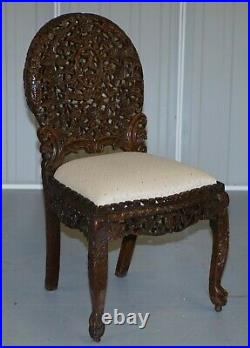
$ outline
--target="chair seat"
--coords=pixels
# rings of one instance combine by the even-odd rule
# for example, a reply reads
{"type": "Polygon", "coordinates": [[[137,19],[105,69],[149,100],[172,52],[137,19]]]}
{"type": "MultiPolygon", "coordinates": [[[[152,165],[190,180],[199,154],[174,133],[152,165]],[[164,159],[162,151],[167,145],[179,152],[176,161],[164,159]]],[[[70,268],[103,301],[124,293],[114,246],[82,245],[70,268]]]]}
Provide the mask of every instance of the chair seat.
{"type": "Polygon", "coordinates": [[[211,185],[216,183],[216,179],[202,171],[173,160],[169,160],[161,157],[144,153],[134,152],[120,152],[115,153],[84,158],[73,160],[63,164],[56,171],[54,177],[60,182],[66,186],[92,201],[98,206],[140,199],[145,199],[168,196],[204,186],[211,185]]]}

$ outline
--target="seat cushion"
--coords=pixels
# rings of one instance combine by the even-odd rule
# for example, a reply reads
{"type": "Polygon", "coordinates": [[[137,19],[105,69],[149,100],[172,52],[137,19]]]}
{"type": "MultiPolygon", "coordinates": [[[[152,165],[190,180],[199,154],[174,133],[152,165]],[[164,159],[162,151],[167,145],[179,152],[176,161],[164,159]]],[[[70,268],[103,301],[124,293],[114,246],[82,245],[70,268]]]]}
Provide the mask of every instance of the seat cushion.
{"type": "Polygon", "coordinates": [[[140,199],[145,199],[168,196],[204,186],[215,184],[217,179],[199,170],[183,164],[179,162],[148,154],[135,152],[120,152],[105,155],[101,155],[73,160],[66,163],[60,166],[55,173],[55,177],[58,181],[92,201],[98,206],[115,203],[140,199]]]}

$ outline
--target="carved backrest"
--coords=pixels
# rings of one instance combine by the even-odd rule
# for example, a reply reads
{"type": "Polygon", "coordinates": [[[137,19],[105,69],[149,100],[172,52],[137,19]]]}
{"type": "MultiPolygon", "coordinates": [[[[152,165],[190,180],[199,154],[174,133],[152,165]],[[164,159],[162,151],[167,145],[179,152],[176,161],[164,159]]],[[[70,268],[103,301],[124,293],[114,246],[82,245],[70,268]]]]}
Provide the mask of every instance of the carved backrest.
{"type": "Polygon", "coordinates": [[[49,165],[55,169],[61,164],[66,154],[84,148],[88,153],[101,151],[105,145],[117,146],[126,151],[146,151],[145,141],[146,135],[146,117],[142,114],[143,98],[143,75],[139,57],[132,43],[125,33],[116,25],[106,18],[92,14],[75,13],[63,15],[51,20],[40,29],[32,41],[28,51],[24,71],[24,79],[25,93],[28,105],[39,123],[38,136],[41,142],[41,150],[45,165],[49,165]]]}

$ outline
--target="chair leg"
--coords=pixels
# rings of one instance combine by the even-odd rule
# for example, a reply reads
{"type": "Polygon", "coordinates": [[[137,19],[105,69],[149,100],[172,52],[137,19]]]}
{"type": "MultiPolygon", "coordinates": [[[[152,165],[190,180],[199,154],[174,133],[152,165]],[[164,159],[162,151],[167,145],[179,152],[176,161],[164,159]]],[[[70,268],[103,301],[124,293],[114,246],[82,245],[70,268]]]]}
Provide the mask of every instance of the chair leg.
{"type": "Polygon", "coordinates": [[[209,292],[211,301],[215,306],[215,310],[219,312],[222,310],[222,306],[226,305],[228,293],[221,285],[221,280],[226,262],[228,253],[229,239],[229,231],[228,212],[226,208],[223,213],[219,214],[216,218],[210,220],[210,225],[212,230],[213,236],[213,246],[211,264],[210,268],[209,285],[209,292]]]}
{"type": "Polygon", "coordinates": [[[102,316],[104,312],[105,299],[106,293],[107,282],[108,268],[108,241],[106,232],[104,224],[97,221],[92,221],[90,225],[89,234],[88,259],[88,269],[90,290],[92,305],[92,312],[89,319],[89,332],[94,341],[100,342],[101,337],[104,333],[105,327],[104,323],[102,321],[102,316]]]}
{"type": "Polygon", "coordinates": [[[58,285],[59,274],[60,262],[60,223],[58,218],[54,212],[50,209],[48,201],[45,198],[45,203],[46,225],[46,265],[45,288],[48,290],[53,290],[57,289],[58,285]]]}
{"type": "Polygon", "coordinates": [[[121,247],[117,264],[115,274],[118,277],[123,277],[127,274],[131,261],[136,242],[137,236],[132,234],[127,236],[123,238],[121,247]]]}

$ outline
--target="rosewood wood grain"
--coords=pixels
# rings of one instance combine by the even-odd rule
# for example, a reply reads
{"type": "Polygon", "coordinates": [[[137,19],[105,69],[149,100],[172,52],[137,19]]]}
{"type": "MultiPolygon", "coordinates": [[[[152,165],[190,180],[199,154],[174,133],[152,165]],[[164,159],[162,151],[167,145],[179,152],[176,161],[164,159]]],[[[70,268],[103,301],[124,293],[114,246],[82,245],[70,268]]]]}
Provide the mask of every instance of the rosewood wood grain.
{"type": "Polygon", "coordinates": [[[124,276],[129,268],[137,235],[156,236],[180,231],[200,220],[209,220],[213,231],[213,248],[209,281],[209,290],[210,298],[218,312],[226,302],[228,293],[221,287],[221,280],[227,256],[229,235],[227,207],[230,202],[222,182],[167,197],[155,197],[151,199],[136,200],[101,206],[97,206],[91,201],[57,181],[54,177],[55,170],[63,163],[67,154],[84,150],[88,153],[102,153],[106,145],[126,151],[137,151],[146,152],[146,117],[143,113],[143,74],[140,61],[135,48],[125,33],[115,24],[103,17],[92,14],[75,13],[63,15],[51,20],[40,29],[32,41],[28,51],[24,71],[24,85],[27,102],[39,125],[37,133],[40,143],[40,150],[42,157],[42,172],[45,202],[47,247],[45,287],[49,290],[56,289],[58,283],[60,256],[60,221],[70,227],[80,229],[88,239],[88,269],[92,308],[92,312],[89,319],[89,334],[96,341],[100,341],[105,328],[101,318],[104,308],[107,283],[108,242],[119,238],[123,239],[115,275],[124,276]]]}

